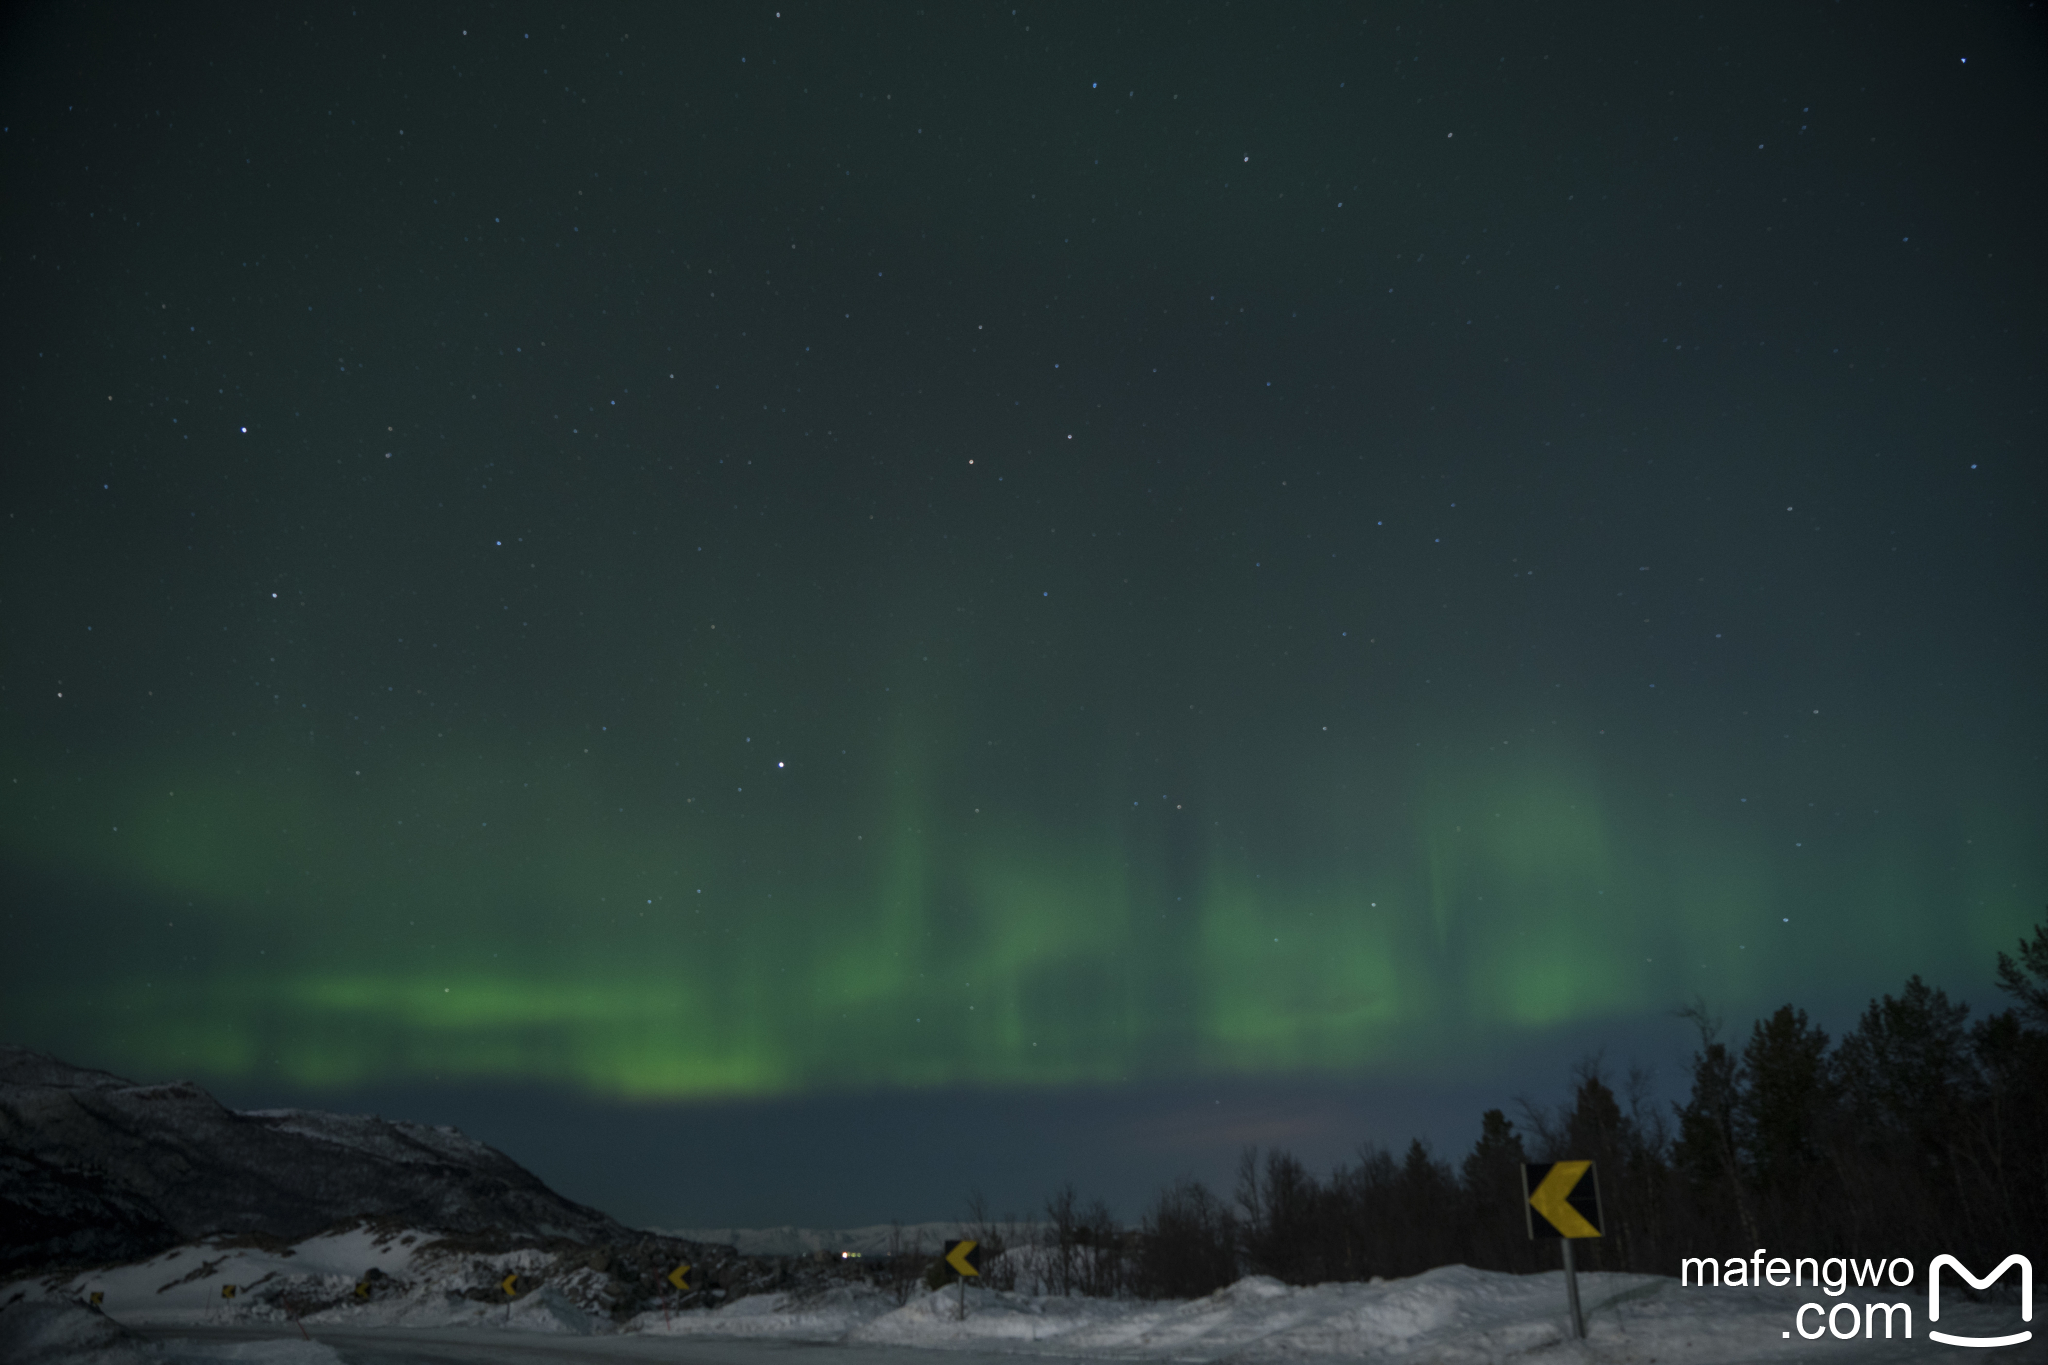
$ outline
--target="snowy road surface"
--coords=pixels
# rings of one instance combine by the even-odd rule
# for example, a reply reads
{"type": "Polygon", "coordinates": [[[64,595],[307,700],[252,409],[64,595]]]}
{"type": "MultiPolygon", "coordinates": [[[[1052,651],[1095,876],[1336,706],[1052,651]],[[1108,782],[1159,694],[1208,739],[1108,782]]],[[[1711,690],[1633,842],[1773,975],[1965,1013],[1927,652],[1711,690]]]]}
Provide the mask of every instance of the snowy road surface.
{"type": "MultiPolygon", "coordinates": [[[[312,1329],[310,1342],[275,1328],[183,1328],[148,1329],[142,1334],[160,1343],[165,1365],[215,1365],[227,1361],[261,1362],[265,1365],[485,1365],[598,1365],[602,1362],[669,1362],[673,1365],[1017,1365],[1016,1355],[994,1350],[949,1350],[937,1361],[930,1352],[912,1348],[858,1347],[779,1341],[741,1341],[668,1337],[523,1338],[506,1332],[472,1329],[312,1329]]],[[[1047,1365],[1063,1365],[1065,1358],[1033,1356],[1047,1365]]]]}

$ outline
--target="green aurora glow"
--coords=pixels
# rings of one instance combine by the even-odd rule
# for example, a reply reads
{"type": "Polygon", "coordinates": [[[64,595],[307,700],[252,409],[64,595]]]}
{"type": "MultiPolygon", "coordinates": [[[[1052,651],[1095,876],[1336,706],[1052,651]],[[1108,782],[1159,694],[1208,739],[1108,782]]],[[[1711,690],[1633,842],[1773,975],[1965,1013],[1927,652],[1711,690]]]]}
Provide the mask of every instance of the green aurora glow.
{"type": "MultiPolygon", "coordinates": [[[[632,1098],[761,1095],[833,1088],[1070,1084],[1194,1074],[1412,1074],[1519,1031],[1654,1013],[1706,992],[1738,1005],[1854,968],[1881,974],[1896,955],[1838,931],[1858,907],[1905,901],[1936,879],[1892,850],[1823,906],[1797,905],[1831,932],[1771,943],[1787,875],[1758,830],[1629,798],[1561,744],[1440,757],[1433,770],[1383,771],[1369,792],[1283,813],[1223,798],[1104,807],[1091,818],[938,799],[961,775],[882,763],[848,778],[871,799],[806,801],[804,767],[764,770],[756,798],[654,800],[591,775],[585,746],[566,741],[378,778],[314,762],[272,734],[232,768],[199,754],[92,782],[32,778],[10,785],[7,857],[53,883],[96,882],[126,902],[168,907],[165,926],[124,923],[125,946],[98,940],[93,979],[19,982],[12,1009],[61,1024],[75,1044],[144,1074],[190,1069],[328,1088],[404,1076],[550,1079],[632,1098]],[[191,966],[178,960],[197,933],[208,948],[191,966]]],[[[2026,913],[2010,889],[1943,933],[1953,955],[1986,959],[2026,913]]],[[[2018,881],[1978,862],[1982,882],[2018,881]]]]}

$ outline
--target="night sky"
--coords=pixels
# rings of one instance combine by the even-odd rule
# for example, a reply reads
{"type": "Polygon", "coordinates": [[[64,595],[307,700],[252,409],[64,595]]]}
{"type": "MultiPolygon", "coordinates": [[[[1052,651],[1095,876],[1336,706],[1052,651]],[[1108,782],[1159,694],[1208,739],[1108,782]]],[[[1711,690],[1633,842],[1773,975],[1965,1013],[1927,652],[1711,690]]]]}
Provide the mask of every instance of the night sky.
{"type": "Polygon", "coordinates": [[[1835,1031],[1914,971],[1987,1010],[1992,968],[2048,904],[2042,439],[2048,44],[2033,5],[1233,5],[784,7],[748,6],[16,10],[0,58],[5,514],[0,564],[0,1036],[147,1081],[190,1076],[236,1105],[307,1104],[457,1124],[624,1219],[670,1226],[948,1217],[973,1187],[1021,1213],[1067,1177],[1130,1212],[1176,1173],[1224,1174],[1241,1142],[1283,1142],[1317,1163],[1418,1132],[1460,1156],[1483,1108],[1556,1097],[1589,1050],[1682,1094],[1689,1001],[1747,1025],[1789,999],[1835,1031]]]}

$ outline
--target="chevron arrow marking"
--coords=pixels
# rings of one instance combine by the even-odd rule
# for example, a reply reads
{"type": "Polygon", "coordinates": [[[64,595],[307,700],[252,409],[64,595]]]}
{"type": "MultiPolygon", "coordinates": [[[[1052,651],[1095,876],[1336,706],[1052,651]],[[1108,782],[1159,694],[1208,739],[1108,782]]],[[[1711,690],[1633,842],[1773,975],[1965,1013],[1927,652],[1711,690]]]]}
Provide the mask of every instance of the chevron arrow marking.
{"type": "Polygon", "coordinates": [[[1589,1160],[1556,1162],[1529,1198],[1529,1204],[1567,1238],[1592,1238],[1601,1236],[1600,1232],[1566,1201],[1592,1164],[1589,1160]]]}
{"type": "Polygon", "coordinates": [[[947,1264],[963,1277],[979,1277],[978,1262],[978,1242],[971,1240],[962,1240],[954,1243],[947,1249],[944,1258],[947,1264]]]}

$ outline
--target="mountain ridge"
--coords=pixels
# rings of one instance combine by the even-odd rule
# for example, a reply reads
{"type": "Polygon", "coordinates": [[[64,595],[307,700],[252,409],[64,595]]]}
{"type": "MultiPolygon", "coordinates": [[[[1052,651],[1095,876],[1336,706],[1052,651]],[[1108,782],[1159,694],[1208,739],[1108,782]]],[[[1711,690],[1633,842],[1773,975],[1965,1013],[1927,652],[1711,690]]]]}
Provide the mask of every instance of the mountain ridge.
{"type": "Polygon", "coordinates": [[[229,1110],[193,1081],[141,1084],[14,1045],[0,1045],[0,1271],[18,1272],[60,1265],[134,1259],[203,1237],[241,1234],[296,1240],[357,1218],[396,1219],[435,1232],[565,1238],[586,1243],[617,1243],[641,1236],[604,1213],[564,1198],[507,1155],[450,1127],[306,1109],[229,1110]]]}

